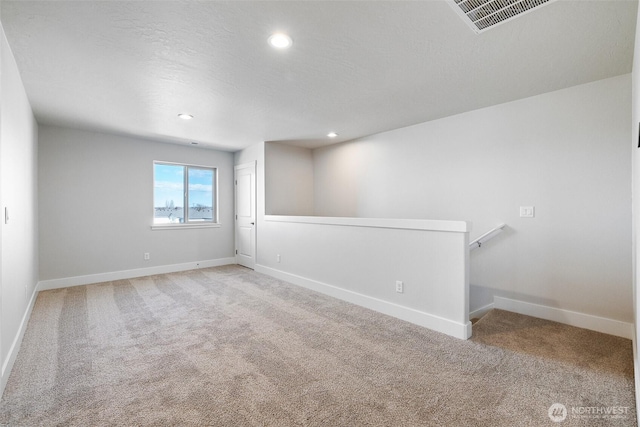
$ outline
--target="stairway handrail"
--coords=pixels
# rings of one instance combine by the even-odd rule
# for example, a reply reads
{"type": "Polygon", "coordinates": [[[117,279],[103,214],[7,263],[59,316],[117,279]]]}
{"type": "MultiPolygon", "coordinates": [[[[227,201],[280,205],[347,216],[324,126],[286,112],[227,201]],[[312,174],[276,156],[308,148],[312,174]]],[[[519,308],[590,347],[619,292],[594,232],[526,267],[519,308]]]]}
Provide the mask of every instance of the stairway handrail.
{"type": "Polygon", "coordinates": [[[469,245],[470,250],[473,250],[479,248],[487,241],[491,239],[501,232],[502,232],[506,224],[502,223],[497,226],[483,234],[479,237],[472,241],[469,245]]]}

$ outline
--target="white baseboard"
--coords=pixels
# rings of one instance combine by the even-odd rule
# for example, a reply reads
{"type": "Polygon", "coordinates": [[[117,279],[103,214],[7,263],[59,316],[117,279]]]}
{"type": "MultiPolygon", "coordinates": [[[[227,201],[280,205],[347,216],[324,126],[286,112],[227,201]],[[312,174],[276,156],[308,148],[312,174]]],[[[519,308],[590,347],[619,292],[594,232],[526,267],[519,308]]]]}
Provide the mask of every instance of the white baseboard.
{"type": "Polygon", "coordinates": [[[476,318],[480,318],[483,316],[491,310],[495,308],[495,303],[491,303],[486,305],[471,312],[470,311],[469,318],[471,319],[476,318]]]}
{"type": "Polygon", "coordinates": [[[3,394],[21,345],[31,313],[35,304],[38,291],[36,286],[32,294],[29,302],[20,323],[18,331],[13,340],[6,359],[1,369],[0,388],[0,397],[3,394]]]}
{"type": "Polygon", "coordinates": [[[397,318],[461,339],[468,339],[471,335],[472,330],[471,321],[464,324],[416,310],[355,292],[286,272],[261,265],[255,265],[255,271],[338,299],[345,301],[397,318]]]}
{"type": "Polygon", "coordinates": [[[633,339],[634,325],[630,323],[615,320],[586,314],[552,307],[535,304],[496,296],[494,299],[495,308],[514,312],[548,320],[612,335],[628,339],[633,339]]]}
{"type": "MultiPolygon", "coordinates": [[[[634,324],[633,333],[632,343],[634,366],[634,371],[636,404],[636,417],[638,422],[638,426],[640,427],[640,365],[638,343],[637,337],[638,337],[636,326],[634,324]]],[[[635,315],[636,323],[637,321],[637,315],[635,315]]]]}
{"type": "Polygon", "coordinates": [[[222,266],[222,265],[237,264],[234,257],[217,259],[159,266],[144,268],[103,273],[81,276],[77,276],[58,279],[45,280],[38,282],[37,291],[49,290],[89,284],[105,282],[159,274],[164,274],[195,269],[222,266]]]}

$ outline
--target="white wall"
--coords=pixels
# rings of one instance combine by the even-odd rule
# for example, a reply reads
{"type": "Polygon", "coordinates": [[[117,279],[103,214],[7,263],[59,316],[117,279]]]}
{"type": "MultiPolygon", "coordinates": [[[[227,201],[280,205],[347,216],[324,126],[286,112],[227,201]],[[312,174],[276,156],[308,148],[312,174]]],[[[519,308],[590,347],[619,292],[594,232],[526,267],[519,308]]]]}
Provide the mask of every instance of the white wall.
{"type": "Polygon", "coordinates": [[[501,222],[508,223],[508,230],[471,255],[471,311],[491,302],[494,295],[626,322],[632,322],[631,285],[631,174],[629,157],[631,77],[625,75],[371,136],[347,143],[314,150],[315,203],[316,215],[385,218],[411,218],[465,220],[473,222],[472,239],[501,222]],[[535,206],[536,216],[532,219],[519,218],[519,206],[535,206]]]}
{"type": "MultiPolygon", "coordinates": [[[[638,350],[638,344],[640,340],[640,315],[639,311],[640,305],[640,292],[638,292],[638,285],[640,282],[640,253],[638,250],[638,242],[640,239],[640,150],[639,143],[640,137],[639,133],[640,119],[640,31],[636,30],[635,49],[632,76],[632,113],[631,128],[632,136],[631,141],[633,178],[632,183],[633,203],[632,216],[633,238],[633,293],[634,323],[635,327],[633,347],[634,353],[635,380],[636,388],[636,405],[638,412],[638,421],[640,426],[640,353],[638,350]]],[[[640,9],[638,9],[637,28],[640,28],[640,9]]]]}
{"type": "Polygon", "coordinates": [[[4,206],[9,209],[10,221],[6,224],[1,220],[1,241],[0,263],[1,277],[0,354],[2,365],[2,376],[0,392],[4,389],[18,348],[22,325],[30,306],[30,302],[38,280],[38,252],[37,149],[38,129],[13,56],[3,31],[0,26],[0,204],[4,220],[4,206]]]}
{"type": "Polygon", "coordinates": [[[233,157],[232,153],[50,126],[41,126],[39,133],[40,179],[40,280],[47,280],[227,258],[234,256],[233,185],[233,157]],[[151,230],[153,211],[153,160],[203,165],[218,168],[219,208],[221,227],[174,230],[151,230]],[[151,259],[145,262],[142,255],[149,251],[151,259]]]}
{"type": "Polygon", "coordinates": [[[256,270],[323,293],[463,339],[469,338],[471,334],[468,300],[468,224],[460,221],[396,220],[286,216],[267,216],[261,230],[261,263],[256,266],[256,270]],[[396,292],[396,281],[403,281],[403,292],[396,292]]]}
{"type": "MultiPolygon", "coordinates": [[[[336,221],[330,218],[265,215],[265,181],[269,180],[268,172],[274,164],[296,168],[287,149],[272,151],[271,156],[282,154],[287,160],[268,165],[268,143],[260,143],[236,153],[234,163],[239,164],[256,161],[257,165],[257,253],[256,270],[305,287],[461,338],[467,338],[471,331],[468,315],[468,260],[466,248],[468,244],[467,223],[458,223],[430,221],[376,221],[348,220],[336,221]],[[395,280],[405,281],[405,292],[400,294],[395,291],[395,280]],[[442,230],[453,227],[449,232],[442,230]]],[[[283,178],[293,179],[295,175],[281,174],[283,178]]]]}
{"type": "Polygon", "coordinates": [[[314,215],[314,200],[313,189],[314,185],[313,172],[313,155],[311,149],[267,142],[265,146],[265,180],[266,202],[266,213],[276,215],[314,215]]]}

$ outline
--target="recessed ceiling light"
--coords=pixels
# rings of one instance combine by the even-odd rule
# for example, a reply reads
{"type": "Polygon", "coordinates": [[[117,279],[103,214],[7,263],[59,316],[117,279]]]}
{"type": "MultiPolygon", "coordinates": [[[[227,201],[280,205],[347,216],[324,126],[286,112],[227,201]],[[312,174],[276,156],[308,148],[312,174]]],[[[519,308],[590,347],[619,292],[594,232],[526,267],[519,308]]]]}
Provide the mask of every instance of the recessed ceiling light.
{"type": "Polygon", "coordinates": [[[189,120],[193,118],[193,116],[189,114],[184,113],[180,113],[179,115],[178,113],[178,117],[185,120],[189,120]]]}
{"type": "Polygon", "coordinates": [[[284,49],[289,48],[292,44],[292,39],[288,35],[281,33],[274,33],[269,37],[268,42],[272,47],[279,49],[284,49]]]}
{"type": "Polygon", "coordinates": [[[330,138],[334,138],[338,136],[338,134],[334,132],[330,132],[327,136],[330,138]]]}

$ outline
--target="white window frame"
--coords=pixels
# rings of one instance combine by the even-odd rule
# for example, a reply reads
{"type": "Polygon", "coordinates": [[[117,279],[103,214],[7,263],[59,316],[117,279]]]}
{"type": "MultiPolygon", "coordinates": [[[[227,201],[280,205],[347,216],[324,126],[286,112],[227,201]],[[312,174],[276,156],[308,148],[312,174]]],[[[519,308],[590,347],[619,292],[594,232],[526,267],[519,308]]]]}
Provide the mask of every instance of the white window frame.
{"type": "Polygon", "coordinates": [[[218,192],[219,186],[218,171],[218,167],[183,163],[154,160],[152,167],[153,185],[152,200],[153,198],[152,206],[153,212],[151,220],[152,221],[151,230],[158,230],[181,229],[202,228],[214,228],[221,227],[219,220],[219,201],[218,192]],[[156,183],[155,168],[156,165],[160,165],[181,166],[185,168],[184,179],[183,210],[185,215],[186,221],[181,223],[155,224],[155,181],[156,183]],[[188,216],[189,204],[189,191],[188,187],[189,183],[188,178],[189,172],[189,168],[200,169],[204,169],[213,171],[214,182],[213,189],[213,197],[212,201],[214,205],[213,209],[214,219],[211,221],[189,221],[188,216]]]}

